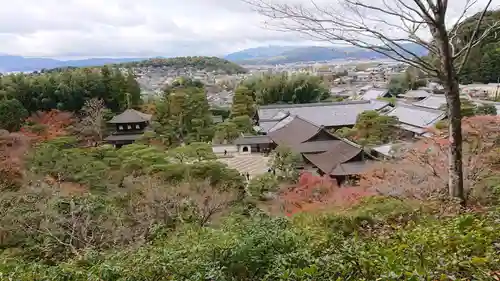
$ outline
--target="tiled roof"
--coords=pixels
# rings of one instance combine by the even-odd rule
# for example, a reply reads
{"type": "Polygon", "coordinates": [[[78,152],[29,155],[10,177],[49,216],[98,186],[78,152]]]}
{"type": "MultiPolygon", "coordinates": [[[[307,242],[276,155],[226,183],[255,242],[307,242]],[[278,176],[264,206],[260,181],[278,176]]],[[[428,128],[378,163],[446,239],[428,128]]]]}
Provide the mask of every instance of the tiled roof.
{"type": "Polygon", "coordinates": [[[268,135],[275,143],[290,146],[304,142],[308,140],[312,137],[316,135],[320,129],[322,128],[300,117],[296,116],[290,116],[275,125],[281,125],[277,128],[271,129],[268,135]]]}
{"type": "Polygon", "coordinates": [[[308,160],[315,166],[326,174],[331,174],[334,169],[340,164],[344,163],[352,159],[361,153],[362,153],[362,149],[343,141],[339,141],[336,145],[329,150],[323,153],[313,154],[304,153],[303,156],[308,160]]]}
{"type": "Polygon", "coordinates": [[[311,139],[315,139],[318,134],[324,133],[329,134],[323,127],[306,120],[299,116],[290,115],[275,125],[270,131],[267,136],[273,141],[279,145],[289,146],[295,152],[300,153],[315,166],[327,174],[332,174],[333,169],[339,169],[343,173],[355,170],[348,165],[346,168],[337,166],[352,159],[364,151],[359,146],[343,140],[331,135],[331,139],[327,140],[321,140],[311,141],[311,139]]]}
{"type": "Polygon", "coordinates": [[[375,100],[381,97],[382,97],[388,93],[388,89],[384,89],[372,88],[364,93],[361,97],[364,100],[375,100]]]}
{"type": "Polygon", "coordinates": [[[261,144],[268,144],[273,143],[269,136],[265,135],[260,135],[258,136],[244,136],[240,137],[234,141],[234,144],[241,145],[261,144]]]}
{"type": "Polygon", "coordinates": [[[265,133],[270,131],[270,129],[274,127],[279,121],[267,121],[265,122],[259,122],[259,124],[258,126],[254,126],[254,130],[258,132],[262,132],[265,133]]]}
{"type": "Polygon", "coordinates": [[[401,95],[400,96],[408,98],[424,98],[429,96],[433,94],[429,92],[424,90],[410,90],[401,95]]]}
{"type": "Polygon", "coordinates": [[[125,123],[134,123],[149,122],[151,119],[152,115],[147,114],[137,111],[133,109],[127,109],[122,113],[113,117],[108,123],[118,124],[125,123]]]}
{"type": "Polygon", "coordinates": [[[324,152],[334,148],[337,147],[339,142],[342,142],[342,140],[338,140],[332,139],[333,140],[312,141],[308,141],[292,146],[292,150],[297,152],[300,153],[313,153],[324,152]]]}
{"type": "Polygon", "coordinates": [[[358,175],[366,172],[373,168],[376,164],[377,162],[375,161],[367,160],[365,161],[355,161],[351,162],[343,163],[340,164],[331,171],[330,175],[337,176],[354,175],[358,175]]]}
{"type": "Polygon", "coordinates": [[[395,108],[387,113],[388,116],[394,116],[399,118],[400,125],[403,129],[411,131],[419,134],[424,133],[426,128],[434,126],[438,122],[446,117],[446,113],[444,111],[420,107],[401,103],[397,103],[395,108]]]}
{"type": "Polygon", "coordinates": [[[379,110],[389,105],[389,103],[384,101],[376,100],[371,100],[369,101],[354,101],[344,102],[322,103],[300,104],[292,104],[268,105],[259,107],[258,111],[259,121],[259,125],[266,131],[263,124],[273,121],[280,121],[275,119],[286,113],[299,116],[303,119],[318,125],[328,127],[339,126],[354,125],[359,114],[365,111],[372,110],[379,110]]]}
{"type": "Polygon", "coordinates": [[[439,109],[444,105],[446,105],[446,100],[444,95],[431,95],[426,98],[417,102],[413,103],[413,105],[419,106],[427,108],[435,109],[439,109]]]}

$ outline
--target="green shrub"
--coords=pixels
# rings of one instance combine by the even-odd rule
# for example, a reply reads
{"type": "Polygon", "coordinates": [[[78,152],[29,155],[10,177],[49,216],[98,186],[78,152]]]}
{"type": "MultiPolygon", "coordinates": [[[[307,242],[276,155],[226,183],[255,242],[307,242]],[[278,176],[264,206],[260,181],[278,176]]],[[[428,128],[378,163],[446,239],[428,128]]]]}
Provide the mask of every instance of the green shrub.
{"type": "MultiPolygon", "coordinates": [[[[368,236],[357,234],[364,229],[359,227],[348,235],[343,234],[330,224],[318,224],[317,215],[304,215],[291,220],[260,215],[250,218],[232,217],[217,228],[206,228],[186,225],[167,238],[161,237],[142,247],[107,252],[103,255],[88,253],[78,260],[52,267],[41,266],[37,264],[5,259],[0,265],[0,271],[11,275],[16,280],[25,280],[34,274],[45,276],[47,280],[234,280],[242,281],[265,280],[323,281],[338,280],[492,280],[490,273],[500,269],[500,257],[498,248],[500,227],[498,221],[500,215],[496,210],[482,215],[466,214],[450,218],[437,218],[422,212],[419,218],[399,227],[393,225],[390,231],[375,232],[368,236]]],[[[352,217],[382,224],[383,218],[399,217],[416,211],[412,204],[379,198],[353,209],[352,217]]],[[[332,214],[329,222],[341,220],[332,214]]],[[[385,225],[390,226],[395,223],[390,220],[385,225]]]]}
{"type": "Polygon", "coordinates": [[[9,99],[7,100],[0,100],[0,129],[4,129],[10,131],[18,131],[22,126],[25,120],[29,115],[28,111],[24,107],[21,102],[16,99],[9,99]]]}
{"type": "Polygon", "coordinates": [[[251,179],[248,185],[248,189],[251,196],[262,200],[266,199],[265,196],[267,192],[276,192],[278,189],[280,184],[276,176],[270,173],[266,173],[255,177],[251,179]]]}

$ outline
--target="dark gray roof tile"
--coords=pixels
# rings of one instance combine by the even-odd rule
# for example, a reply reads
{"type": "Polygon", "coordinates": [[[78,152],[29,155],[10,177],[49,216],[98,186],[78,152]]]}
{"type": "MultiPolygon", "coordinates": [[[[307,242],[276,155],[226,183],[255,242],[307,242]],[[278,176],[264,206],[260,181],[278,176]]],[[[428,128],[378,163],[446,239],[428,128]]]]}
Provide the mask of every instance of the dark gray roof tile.
{"type": "Polygon", "coordinates": [[[364,100],[375,100],[386,95],[388,93],[388,89],[386,89],[372,88],[364,93],[361,97],[364,100]]]}
{"type": "Polygon", "coordinates": [[[354,125],[359,114],[365,111],[372,110],[379,110],[389,105],[388,102],[377,100],[372,100],[368,101],[353,101],[345,102],[323,103],[299,104],[290,104],[268,105],[259,107],[258,112],[259,119],[264,123],[284,115],[277,115],[281,112],[286,112],[292,115],[300,116],[301,118],[318,125],[328,127],[354,125]]]}
{"type": "Polygon", "coordinates": [[[446,117],[445,111],[432,109],[416,106],[401,103],[397,103],[395,108],[387,113],[388,116],[394,116],[398,118],[401,125],[403,129],[411,131],[419,134],[424,133],[426,128],[434,126],[438,122],[446,117]]]}
{"type": "Polygon", "coordinates": [[[322,128],[298,116],[289,116],[276,125],[279,125],[279,127],[275,129],[271,129],[268,135],[275,143],[285,145],[291,146],[294,144],[298,144],[308,140],[317,134],[322,128]]]}
{"type": "Polygon", "coordinates": [[[444,95],[431,95],[426,98],[420,101],[413,103],[413,105],[419,106],[427,108],[435,109],[439,109],[444,105],[446,105],[446,100],[444,95]]]}
{"type": "Polygon", "coordinates": [[[118,124],[125,123],[134,123],[149,122],[151,119],[152,115],[147,114],[137,111],[133,109],[127,109],[122,113],[113,117],[108,123],[118,124]]]}
{"type": "Polygon", "coordinates": [[[234,144],[241,145],[261,144],[268,144],[273,143],[273,142],[269,136],[265,135],[261,135],[257,136],[244,136],[240,137],[234,141],[234,144]]]}

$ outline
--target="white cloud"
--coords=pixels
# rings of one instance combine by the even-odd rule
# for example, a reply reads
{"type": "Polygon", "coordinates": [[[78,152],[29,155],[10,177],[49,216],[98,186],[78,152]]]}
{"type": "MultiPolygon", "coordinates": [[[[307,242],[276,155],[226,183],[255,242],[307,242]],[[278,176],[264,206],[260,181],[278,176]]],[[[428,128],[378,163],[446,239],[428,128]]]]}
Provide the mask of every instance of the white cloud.
{"type": "Polygon", "coordinates": [[[262,29],[259,16],[238,0],[145,0],[141,1],[123,0],[28,0],[13,1],[0,0],[2,7],[0,11],[0,37],[3,41],[0,45],[0,53],[4,53],[29,56],[52,56],[56,57],[81,56],[137,56],[218,55],[252,46],[274,43],[292,42],[303,39],[295,35],[285,34],[262,29]]]}
{"type": "MultiPolygon", "coordinates": [[[[296,34],[283,33],[262,29],[262,18],[254,12],[245,4],[239,0],[57,0],[20,0],[14,1],[0,0],[0,40],[0,53],[4,53],[28,56],[50,56],[57,57],[80,56],[154,56],[199,55],[219,55],[245,48],[271,44],[305,44],[310,42],[296,34]]],[[[288,0],[287,3],[311,2],[309,0],[288,0]]],[[[332,0],[316,0],[327,3],[332,0]]]]}

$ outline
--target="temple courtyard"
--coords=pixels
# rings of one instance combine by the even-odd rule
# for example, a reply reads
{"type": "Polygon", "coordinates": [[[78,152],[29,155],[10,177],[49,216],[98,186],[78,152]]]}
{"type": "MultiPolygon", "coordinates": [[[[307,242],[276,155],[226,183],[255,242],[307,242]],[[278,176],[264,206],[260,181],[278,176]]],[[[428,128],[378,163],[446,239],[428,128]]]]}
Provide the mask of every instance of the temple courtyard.
{"type": "Polygon", "coordinates": [[[250,154],[246,155],[235,154],[231,157],[217,159],[222,162],[227,164],[228,166],[237,170],[243,174],[249,173],[250,177],[257,176],[264,173],[268,171],[269,167],[268,163],[269,157],[264,156],[260,154],[250,154]]]}

